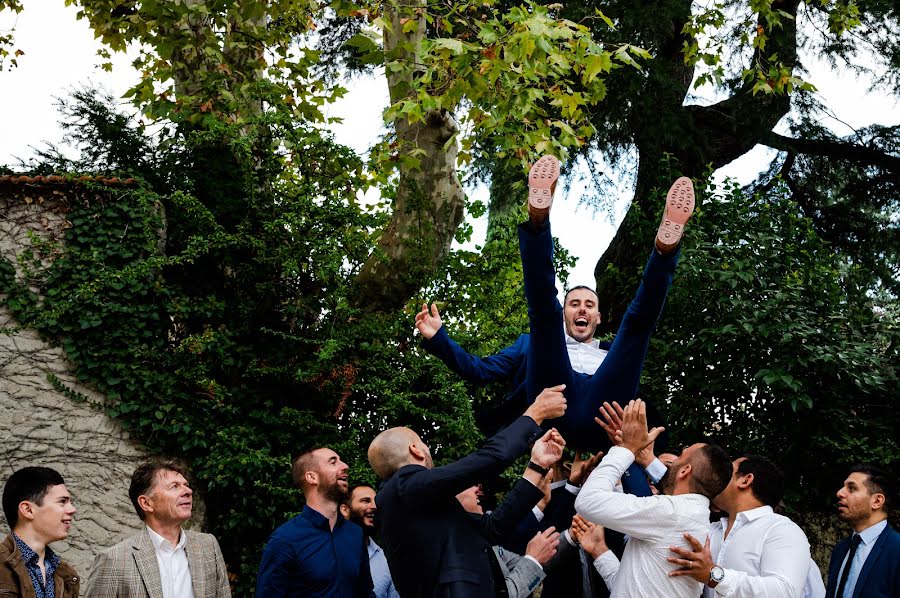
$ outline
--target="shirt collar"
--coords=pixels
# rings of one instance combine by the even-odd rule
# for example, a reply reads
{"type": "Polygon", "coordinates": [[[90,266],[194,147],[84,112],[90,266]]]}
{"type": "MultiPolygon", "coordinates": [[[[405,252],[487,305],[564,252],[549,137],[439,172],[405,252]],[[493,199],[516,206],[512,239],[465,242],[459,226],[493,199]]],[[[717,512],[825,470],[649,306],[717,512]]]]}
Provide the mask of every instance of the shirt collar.
{"type": "Polygon", "coordinates": [[[595,348],[599,348],[600,341],[596,339],[592,339],[589,343],[583,343],[577,340],[570,336],[567,332],[565,335],[566,343],[568,345],[579,346],[577,345],[587,344],[595,348]]]}
{"type": "MultiPolygon", "coordinates": [[[[304,505],[303,511],[301,512],[301,516],[307,519],[314,526],[331,532],[329,519],[308,505],[304,505]]],[[[345,520],[342,515],[338,511],[334,531],[335,531],[342,526],[345,520]]]]}
{"type": "MultiPolygon", "coordinates": [[[[23,562],[28,566],[37,566],[38,558],[38,554],[20,538],[14,532],[12,535],[21,554],[23,562]]],[[[54,568],[58,566],[62,559],[48,546],[45,549],[45,563],[49,563],[54,568]]]]}
{"type": "Polygon", "coordinates": [[[369,537],[367,545],[368,554],[370,559],[376,554],[382,550],[378,544],[373,540],[369,537]]]}
{"type": "Polygon", "coordinates": [[[867,528],[861,532],[859,534],[862,543],[868,546],[871,543],[877,539],[887,526],[887,520],[882,520],[882,521],[867,528]]]}
{"type": "Polygon", "coordinates": [[[157,552],[164,548],[166,549],[175,552],[183,548],[186,542],[186,535],[183,530],[181,530],[178,543],[173,549],[170,542],[166,539],[147,526],[147,530],[154,547],[157,552]]]}
{"type": "Polygon", "coordinates": [[[775,512],[772,507],[768,505],[764,505],[756,508],[743,511],[737,515],[737,518],[742,518],[748,521],[752,521],[773,513],[775,512]]]}

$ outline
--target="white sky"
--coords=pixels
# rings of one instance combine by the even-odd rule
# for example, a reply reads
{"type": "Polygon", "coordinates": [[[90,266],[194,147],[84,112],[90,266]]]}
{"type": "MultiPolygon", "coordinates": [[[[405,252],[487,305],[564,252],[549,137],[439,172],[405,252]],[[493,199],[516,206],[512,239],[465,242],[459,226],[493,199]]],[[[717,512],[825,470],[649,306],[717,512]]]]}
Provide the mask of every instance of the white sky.
{"type": "MultiPolygon", "coordinates": [[[[0,30],[7,30],[15,23],[16,47],[24,51],[17,69],[0,72],[0,164],[14,166],[18,159],[32,156],[29,146],[41,146],[43,141],[60,142],[61,134],[57,124],[58,116],[53,104],[55,97],[66,97],[70,89],[88,83],[99,83],[119,96],[137,79],[128,57],[115,55],[113,73],[104,72],[96,66],[100,62],[95,53],[100,46],[86,22],[76,20],[77,8],[64,6],[64,0],[24,0],[25,10],[16,18],[9,12],[0,12],[0,30]]],[[[627,207],[628,193],[616,205],[615,214],[597,213],[591,208],[577,204],[584,188],[575,183],[568,196],[557,197],[553,210],[554,234],[580,259],[568,283],[593,285],[593,268],[614,234],[615,228],[627,207]]],[[[866,83],[857,81],[851,74],[835,72],[821,62],[810,65],[810,78],[839,120],[827,123],[840,135],[850,132],[847,126],[860,127],[873,123],[894,124],[900,122],[896,101],[885,94],[866,93],[866,83]]],[[[351,82],[349,96],[328,110],[331,115],[344,117],[345,123],[336,130],[337,139],[363,153],[382,130],[381,112],[387,103],[387,90],[383,79],[361,78],[351,82]]],[[[776,155],[770,150],[758,147],[718,172],[743,182],[751,180],[776,155]]],[[[483,242],[486,226],[486,217],[475,223],[475,246],[483,242]]],[[[469,195],[487,201],[487,189],[469,189],[469,195]]]]}

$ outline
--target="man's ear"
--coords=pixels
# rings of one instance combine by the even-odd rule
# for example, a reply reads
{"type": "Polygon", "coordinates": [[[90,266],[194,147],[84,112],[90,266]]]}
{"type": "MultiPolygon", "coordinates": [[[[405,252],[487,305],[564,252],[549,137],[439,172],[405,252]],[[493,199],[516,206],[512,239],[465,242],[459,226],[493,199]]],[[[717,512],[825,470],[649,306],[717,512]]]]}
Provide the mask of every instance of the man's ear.
{"type": "Polygon", "coordinates": [[[348,505],[342,503],[339,507],[339,510],[341,514],[345,519],[349,519],[350,514],[350,510],[348,505]]]}
{"type": "Polygon", "coordinates": [[[874,511],[880,510],[884,506],[885,502],[885,495],[882,493],[873,493],[870,497],[870,508],[874,511]]]}
{"type": "Polygon", "coordinates": [[[152,501],[148,496],[144,495],[139,495],[137,501],[138,501],[138,505],[143,511],[148,512],[153,512],[152,501]]]}
{"type": "Polygon", "coordinates": [[[413,457],[417,461],[425,461],[425,454],[415,442],[411,442],[408,447],[409,452],[413,457]]]}
{"type": "Polygon", "coordinates": [[[679,479],[684,479],[688,477],[692,472],[692,464],[688,463],[683,465],[678,472],[677,477],[679,479]]]}
{"type": "Polygon", "coordinates": [[[19,519],[21,520],[25,519],[30,521],[33,520],[35,516],[34,511],[34,504],[30,501],[25,500],[20,502],[18,506],[19,519]]]}
{"type": "Polygon", "coordinates": [[[749,473],[743,475],[739,478],[738,487],[742,489],[747,489],[751,487],[753,483],[754,479],[754,473],[749,473]]]}
{"type": "Polygon", "coordinates": [[[318,485],[318,473],[314,471],[307,471],[304,475],[305,482],[309,485],[318,485]]]}

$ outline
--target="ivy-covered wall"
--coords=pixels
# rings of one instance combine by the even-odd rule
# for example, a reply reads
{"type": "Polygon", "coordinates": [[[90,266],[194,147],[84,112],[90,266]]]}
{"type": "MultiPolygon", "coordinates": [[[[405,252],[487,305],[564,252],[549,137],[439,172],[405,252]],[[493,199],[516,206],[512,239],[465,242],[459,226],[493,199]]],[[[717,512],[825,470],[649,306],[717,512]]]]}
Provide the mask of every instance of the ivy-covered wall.
{"type": "MultiPolygon", "coordinates": [[[[28,465],[44,465],[58,470],[66,480],[78,512],[69,539],[54,546],[85,577],[99,548],[107,547],[134,533],[140,527],[127,496],[128,483],[135,465],[146,453],[113,418],[97,407],[104,404],[105,397],[76,380],[73,366],[61,348],[47,341],[34,329],[23,327],[11,312],[27,307],[28,293],[10,293],[13,281],[34,294],[41,290],[31,284],[36,263],[47,268],[58,253],[51,250],[35,262],[34,246],[58,247],[68,226],[69,192],[72,187],[68,182],[38,183],[29,178],[21,181],[0,181],[0,269],[4,287],[0,294],[0,456],[0,484],[15,470],[28,465]]],[[[6,531],[5,520],[0,527],[6,531]]]]}

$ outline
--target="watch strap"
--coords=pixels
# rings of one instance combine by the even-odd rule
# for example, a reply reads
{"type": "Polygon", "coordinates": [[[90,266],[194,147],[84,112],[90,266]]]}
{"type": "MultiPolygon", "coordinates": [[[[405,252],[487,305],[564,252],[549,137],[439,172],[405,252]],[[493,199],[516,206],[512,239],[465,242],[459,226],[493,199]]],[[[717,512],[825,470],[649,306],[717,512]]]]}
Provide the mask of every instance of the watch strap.
{"type": "Polygon", "coordinates": [[[550,470],[537,464],[532,461],[529,461],[527,468],[535,471],[539,473],[543,476],[547,474],[550,470]]]}

